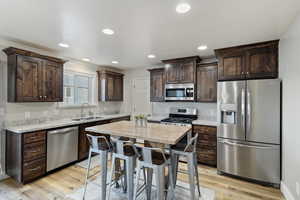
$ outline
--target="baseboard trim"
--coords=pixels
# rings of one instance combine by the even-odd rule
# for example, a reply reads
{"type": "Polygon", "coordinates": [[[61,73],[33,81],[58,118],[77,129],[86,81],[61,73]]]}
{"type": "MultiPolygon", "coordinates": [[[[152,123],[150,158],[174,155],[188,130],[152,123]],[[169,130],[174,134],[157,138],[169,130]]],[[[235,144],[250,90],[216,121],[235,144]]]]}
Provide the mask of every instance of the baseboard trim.
{"type": "Polygon", "coordinates": [[[284,182],[281,182],[281,191],[282,193],[286,199],[287,200],[296,200],[292,194],[289,189],[285,184],[284,182]]]}

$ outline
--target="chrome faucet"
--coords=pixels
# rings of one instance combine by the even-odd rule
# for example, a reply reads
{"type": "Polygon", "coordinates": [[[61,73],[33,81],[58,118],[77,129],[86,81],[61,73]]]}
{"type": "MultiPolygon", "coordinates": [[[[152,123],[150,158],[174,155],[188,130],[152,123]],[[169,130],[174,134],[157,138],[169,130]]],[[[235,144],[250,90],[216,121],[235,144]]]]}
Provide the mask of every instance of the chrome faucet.
{"type": "Polygon", "coordinates": [[[81,118],[84,118],[85,116],[84,112],[84,108],[85,106],[89,106],[89,104],[87,103],[83,103],[81,106],[81,115],[80,113],[81,118]]]}

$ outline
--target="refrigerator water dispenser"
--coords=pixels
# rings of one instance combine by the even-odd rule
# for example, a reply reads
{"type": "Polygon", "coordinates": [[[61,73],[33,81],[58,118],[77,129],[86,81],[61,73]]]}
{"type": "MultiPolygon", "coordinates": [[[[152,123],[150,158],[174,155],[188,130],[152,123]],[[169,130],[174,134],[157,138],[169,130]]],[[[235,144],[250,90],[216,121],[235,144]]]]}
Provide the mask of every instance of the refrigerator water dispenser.
{"type": "Polygon", "coordinates": [[[234,111],[221,111],[221,123],[224,124],[236,124],[236,112],[234,111]]]}

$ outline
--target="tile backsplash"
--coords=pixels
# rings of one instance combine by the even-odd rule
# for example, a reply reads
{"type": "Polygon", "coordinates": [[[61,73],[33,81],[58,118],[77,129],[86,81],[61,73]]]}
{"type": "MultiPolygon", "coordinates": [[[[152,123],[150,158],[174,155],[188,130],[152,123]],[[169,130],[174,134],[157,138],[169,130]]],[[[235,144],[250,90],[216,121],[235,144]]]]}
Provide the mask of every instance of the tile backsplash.
{"type": "Polygon", "coordinates": [[[168,115],[171,107],[186,108],[184,107],[193,108],[197,108],[198,110],[198,118],[200,119],[207,120],[211,120],[215,121],[217,118],[217,104],[215,103],[205,103],[187,102],[153,102],[152,105],[152,114],[155,115],[168,115]]]}

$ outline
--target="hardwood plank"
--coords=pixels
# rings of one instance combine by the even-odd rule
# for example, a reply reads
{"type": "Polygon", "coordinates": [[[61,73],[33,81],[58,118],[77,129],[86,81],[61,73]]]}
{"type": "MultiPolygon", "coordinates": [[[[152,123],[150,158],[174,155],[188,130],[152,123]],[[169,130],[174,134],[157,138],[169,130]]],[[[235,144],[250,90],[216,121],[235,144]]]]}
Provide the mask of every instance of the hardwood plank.
{"type": "MultiPolygon", "coordinates": [[[[42,178],[32,183],[25,185],[26,186],[18,184],[12,179],[8,179],[0,182],[0,191],[3,189],[13,191],[8,194],[12,199],[13,195],[20,194],[24,200],[57,200],[66,199],[66,195],[71,194],[73,191],[78,189],[83,186],[86,170],[78,166],[73,165],[42,178]]],[[[199,165],[198,169],[200,174],[200,182],[201,186],[212,189],[216,192],[216,200],[284,200],[284,198],[278,189],[263,186],[224,176],[218,175],[216,168],[212,168],[204,165],[199,165]]],[[[95,179],[99,174],[99,167],[96,167],[91,171],[92,179],[95,179]]],[[[187,183],[188,177],[184,174],[179,174],[178,179],[187,183]]],[[[186,164],[180,164],[180,169],[186,169],[186,164]]]]}

